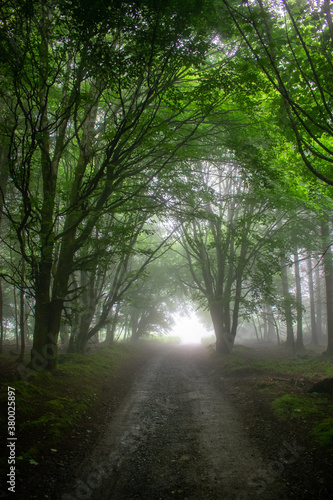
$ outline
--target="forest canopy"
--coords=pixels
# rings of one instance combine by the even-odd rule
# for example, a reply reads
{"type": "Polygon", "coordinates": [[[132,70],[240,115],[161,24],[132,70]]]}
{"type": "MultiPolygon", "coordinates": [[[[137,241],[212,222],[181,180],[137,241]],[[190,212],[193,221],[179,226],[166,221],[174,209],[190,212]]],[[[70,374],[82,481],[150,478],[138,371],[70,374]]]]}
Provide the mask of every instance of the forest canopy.
{"type": "Polygon", "coordinates": [[[302,353],[304,341],[327,344],[327,353],[333,355],[333,276],[331,246],[332,187],[333,183],[332,56],[333,32],[331,4],[327,1],[234,1],[210,2],[203,0],[163,1],[31,1],[9,0],[0,5],[0,198],[1,202],[0,303],[1,347],[7,340],[20,346],[21,361],[26,346],[31,347],[31,368],[56,368],[58,348],[84,353],[90,343],[112,343],[117,337],[135,340],[149,333],[170,331],[174,314],[190,304],[203,314],[209,313],[218,352],[230,352],[245,324],[257,338],[282,342],[302,353]]]}

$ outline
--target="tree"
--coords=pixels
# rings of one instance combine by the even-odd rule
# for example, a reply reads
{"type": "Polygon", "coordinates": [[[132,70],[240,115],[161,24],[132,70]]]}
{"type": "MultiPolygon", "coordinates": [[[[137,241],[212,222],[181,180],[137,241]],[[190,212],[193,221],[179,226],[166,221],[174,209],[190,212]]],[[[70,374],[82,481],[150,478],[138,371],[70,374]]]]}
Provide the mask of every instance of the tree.
{"type": "Polygon", "coordinates": [[[326,352],[328,356],[333,356],[333,260],[331,248],[331,243],[330,224],[327,216],[321,220],[321,233],[323,240],[323,259],[325,279],[326,289],[326,299],[327,321],[327,326],[328,342],[326,352]]]}
{"type": "MultiPolygon", "coordinates": [[[[87,306],[80,304],[82,311],[79,316],[76,342],[79,352],[84,352],[88,341],[93,337],[110,322],[115,333],[117,325],[116,320],[128,302],[139,302],[132,297],[138,295],[143,296],[140,301],[144,313],[144,304],[150,302],[149,310],[150,314],[154,308],[151,304],[159,305],[161,300],[161,289],[155,290],[157,296],[153,298],[154,285],[157,273],[156,262],[161,260],[170,247],[169,241],[173,232],[159,235],[158,227],[150,221],[146,221],[147,214],[140,212],[134,212],[123,218],[118,217],[117,223],[113,227],[113,233],[112,244],[105,249],[106,254],[105,259],[106,268],[102,266],[103,261],[95,262],[94,272],[89,271],[90,278],[83,291],[83,295],[87,295],[87,306]],[[153,273],[153,279],[148,280],[148,285],[146,285],[147,273],[153,273]],[[103,278],[99,280],[101,286],[97,285],[98,274],[102,274],[103,278]]],[[[145,321],[145,327],[150,326],[152,317],[145,321]]],[[[164,286],[168,280],[164,279],[164,286]]],[[[146,332],[142,331],[141,335],[146,332]]]]}
{"type": "Polygon", "coordinates": [[[308,255],[307,264],[308,284],[309,288],[310,306],[311,330],[311,343],[316,347],[319,345],[317,327],[315,307],[315,300],[314,283],[312,263],[312,259],[311,254],[308,255]]]}
{"type": "MultiPolygon", "coordinates": [[[[24,346],[24,303],[33,296],[35,322],[31,366],[51,369],[55,368],[60,327],[71,327],[71,347],[84,351],[88,341],[107,327],[111,339],[121,318],[139,309],[131,294],[157,256],[163,254],[163,240],[151,243],[147,234],[160,226],[153,219],[163,221],[169,217],[181,224],[182,253],[190,267],[183,277],[200,303],[208,305],[216,328],[219,351],[232,349],[239,317],[265,313],[272,318],[284,308],[288,343],[293,338],[290,327],[293,312],[284,267],[295,248],[308,253],[319,250],[299,235],[291,221],[299,207],[318,213],[324,204],[328,214],[331,188],[317,179],[329,181],[332,143],[330,105],[331,83],[323,77],[331,70],[331,30],[329,5],[325,1],[321,12],[304,4],[290,4],[283,0],[277,13],[272,9],[281,3],[223,1],[225,21],[212,22],[213,14],[204,1],[107,1],[94,4],[81,0],[52,2],[9,0],[0,6],[0,59],[3,69],[0,82],[1,278],[13,287],[17,320],[17,290],[20,295],[22,350],[24,346]],[[288,236],[284,245],[277,224],[279,219],[294,228],[297,237],[288,236]],[[273,279],[283,261],[283,292],[277,290],[273,279]],[[317,178],[303,168],[304,163],[317,178]]],[[[156,304],[147,291],[151,309],[143,299],[133,329],[137,333],[146,330],[166,313],[168,302],[156,304]]]]}
{"type": "Polygon", "coordinates": [[[29,267],[35,301],[35,325],[32,364],[54,369],[57,355],[57,342],[64,303],[68,294],[69,279],[76,266],[76,257],[87,245],[98,220],[107,212],[118,210],[126,202],[142,195],[149,185],[165,169],[171,174],[176,158],[183,155],[184,146],[199,139],[204,140],[215,127],[213,122],[200,131],[200,125],[221,98],[210,88],[200,85],[200,68],[209,43],[202,23],[195,17],[188,18],[184,4],[169,7],[159,2],[154,5],[128,2],[106,3],[98,10],[91,10],[87,3],[78,2],[53,4],[46,2],[36,2],[28,5],[13,0],[2,6],[1,57],[10,85],[10,92],[5,104],[11,119],[2,132],[10,141],[9,171],[15,187],[16,199],[7,199],[5,214],[16,234],[21,254],[29,267]],[[26,234],[27,248],[23,243],[22,233],[26,234]],[[16,211],[18,199],[22,210],[16,211]]]}
{"type": "Polygon", "coordinates": [[[299,257],[299,253],[297,248],[294,253],[294,266],[295,270],[296,292],[296,305],[297,303],[296,312],[296,317],[297,325],[296,338],[295,349],[298,354],[304,352],[303,335],[303,328],[302,315],[303,311],[302,298],[302,291],[300,270],[299,257]]]}
{"type": "Polygon", "coordinates": [[[332,111],[331,107],[332,85],[332,48],[333,40],[332,7],[328,0],[318,3],[302,1],[298,2],[290,2],[286,0],[243,2],[224,0],[223,3],[228,13],[250,52],[250,58],[254,59],[276,92],[281,96],[282,102],[277,104],[277,111],[285,125],[291,126],[296,142],[298,151],[304,164],[317,178],[332,186],[333,180],[331,173],[332,155],[332,111]]]}
{"type": "Polygon", "coordinates": [[[290,294],[289,287],[287,267],[286,263],[284,258],[282,256],[281,261],[281,271],[282,289],[283,299],[282,308],[284,312],[284,315],[286,323],[286,346],[295,350],[294,341],[293,325],[292,302],[292,298],[290,294]]]}
{"type": "Polygon", "coordinates": [[[323,287],[322,278],[320,270],[321,257],[316,254],[316,264],[314,268],[315,285],[315,299],[317,326],[318,336],[321,342],[324,336],[323,317],[323,295],[322,291],[323,287]]]}
{"type": "Polygon", "coordinates": [[[277,271],[272,263],[273,232],[276,225],[275,217],[268,213],[268,205],[263,201],[257,199],[242,174],[242,170],[233,164],[233,160],[229,159],[230,165],[205,165],[201,172],[206,184],[206,202],[200,218],[195,213],[195,218],[189,217],[183,221],[181,229],[181,240],[182,252],[190,271],[190,277],[183,278],[194,291],[194,296],[201,306],[209,309],[214,327],[217,351],[222,353],[231,352],[236,336],[239,317],[249,313],[253,308],[261,293],[269,295],[269,289],[272,276],[277,271]],[[268,249],[267,257],[264,250],[265,245],[268,249]]]}

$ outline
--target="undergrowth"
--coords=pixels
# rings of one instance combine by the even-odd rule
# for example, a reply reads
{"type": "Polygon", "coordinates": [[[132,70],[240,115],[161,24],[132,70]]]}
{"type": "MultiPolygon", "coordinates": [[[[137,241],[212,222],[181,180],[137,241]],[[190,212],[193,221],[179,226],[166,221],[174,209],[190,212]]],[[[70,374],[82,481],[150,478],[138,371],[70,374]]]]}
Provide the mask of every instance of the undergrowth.
{"type": "Polygon", "coordinates": [[[325,377],[333,377],[333,365],[332,361],[318,354],[312,354],[311,352],[303,357],[295,357],[287,354],[279,348],[272,349],[270,353],[261,356],[260,352],[256,353],[255,349],[240,345],[236,345],[232,353],[222,356],[216,355],[218,362],[220,371],[226,376],[257,374],[271,372],[277,374],[288,374],[294,376],[302,374],[303,376],[312,377],[320,376],[325,377]]]}
{"type": "Polygon", "coordinates": [[[309,393],[309,386],[319,379],[333,378],[333,364],[331,360],[324,357],[320,354],[309,351],[302,357],[296,357],[278,347],[262,352],[246,346],[235,346],[233,353],[222,356],[215,355],[215,361],[217,369],[224,377],[251,377],[255,379],[253,386],[254,393],[271,408],[273,412],[278,419],[287,423],[294,423],[303,426],[317,444],[333,450],[333,399],[331,394],[319,394],[315,392],[309,393]],[[301,384],[296,383],[301,380],[301,384]]]}
{"type": "Polygon", "coordinates": [[[323,420],[318,424],[314,426],[313,431],[313,435],[315,440],[321,445],[333,449],[333,417],[328,417],[323,420]]]}
{"type": "Polygon", "coordinates": [[[272,403],[272,407],[274,412],[280,419],[288,421],[292,419],[298,419],[307,417],[318,414],[322,411],[323,401],[321,400],[316,400],[314,396],[311,395],[303,396],[291,394],[287,394],[275,399],[272,403]]]}
{"type": "MultiPolygon", "coordinates": [[[[57,370],[52,373],[45,371],[29,371],[26,380],[20,379],[19,372],[14,370],[11,376],[1,388],[0,393],[0,405],[4,410],[7,406],[7,386],[15,388],[16,406],[16,419],[18,460],[26,460],[33,464],[37,464],[40,456],[45,448],[53,448],[57,446],[58,441],[64,437],[82,417],[102,393],[101,379],[115,376],[124,361],[135,353],[135,347],[128,344],[116,344],[89,355],[67,354],[59,356],[57,370]],[[24,440],[27,448],[22,448],[21,444],[24,440]]],[[[3,435],[7,435],[7,424],[4,420],[0,425],[0,431],[3,435]]]]}

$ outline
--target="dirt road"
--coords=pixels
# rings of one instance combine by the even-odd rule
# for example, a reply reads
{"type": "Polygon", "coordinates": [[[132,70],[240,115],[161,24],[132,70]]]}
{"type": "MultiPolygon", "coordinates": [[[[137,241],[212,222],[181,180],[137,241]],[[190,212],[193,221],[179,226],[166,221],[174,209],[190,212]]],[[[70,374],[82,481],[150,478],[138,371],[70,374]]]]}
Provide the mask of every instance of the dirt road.
{"type": "Polygon", "coordinates": [[[216,383],[206,362],[209,354],[201,347],[168,347],[149,360],[126,398],[113,416],[100,442],[96,443],[94,451],[75,471],[75,479],[72,484],[67,485],[60,497],[63,500],[84,499],[113,500],[220,499],[226,500],[261,499],[281,499],[294,498],[288,491],[288,485],[284,478],[284,468],[298,460],[300,450],[291,443],[282,443],[280,456],[268,460],[248,437],[246,428],[228,399],[228,395],[223,389],[223,381],[216,383]]]}

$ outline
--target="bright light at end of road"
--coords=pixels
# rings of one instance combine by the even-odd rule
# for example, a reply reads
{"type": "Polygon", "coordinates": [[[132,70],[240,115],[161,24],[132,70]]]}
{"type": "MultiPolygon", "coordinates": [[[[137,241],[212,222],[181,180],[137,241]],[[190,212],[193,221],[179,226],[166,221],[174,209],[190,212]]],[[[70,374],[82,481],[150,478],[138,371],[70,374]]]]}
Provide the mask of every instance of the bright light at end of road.
{"type": "Polygon", "coordinates": [[[209,334],[202,324],[199,321],[194,314],[190,316],[183,316],[177,315],[175,318],[175,325],[173,329],[170,333],[172,336],[176,336],[180,338],[182,344],[200,344],[203,337],[209,336],[209,334]]]}

